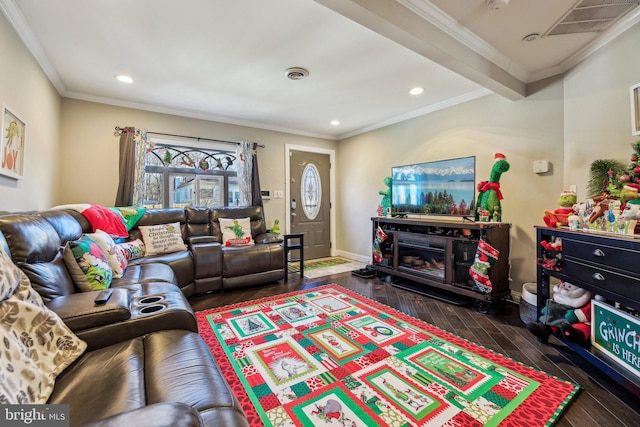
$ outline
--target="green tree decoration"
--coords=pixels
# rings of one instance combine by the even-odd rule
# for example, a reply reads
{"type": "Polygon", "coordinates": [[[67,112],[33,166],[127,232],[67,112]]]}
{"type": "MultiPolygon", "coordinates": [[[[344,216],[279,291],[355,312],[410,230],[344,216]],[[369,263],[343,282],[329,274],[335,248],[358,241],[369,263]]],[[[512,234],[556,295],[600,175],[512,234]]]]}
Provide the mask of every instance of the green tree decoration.
{"type": "Polygon", "coordinates": [[[587,187],[588,198],[599,196],[605,193],[614,196],[619,196],[621,186],[619,182],[619,178],[625,166],[619,161],[612,159],[600,159],[592,162],[590,169],[590,175],[587,187]],[[612,171],[612,176],[609,175],[609,171],[612,171]]]}

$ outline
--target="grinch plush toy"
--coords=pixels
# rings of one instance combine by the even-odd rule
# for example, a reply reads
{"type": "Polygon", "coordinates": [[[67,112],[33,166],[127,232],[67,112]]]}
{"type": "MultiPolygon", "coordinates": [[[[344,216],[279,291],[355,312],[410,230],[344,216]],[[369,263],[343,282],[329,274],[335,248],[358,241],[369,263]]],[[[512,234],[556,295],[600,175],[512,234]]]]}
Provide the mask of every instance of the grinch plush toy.
{"type": "Polygon", "coordinates": [[[502,211],[501,206],[502,195],[499,182],[502,174],[508,171],[510,166],[506,159],[505,155],[497,152],[494,156],[494,163],[491,170],[489,180],[480,182],[477,186],[478,194],[476,205],[475,220],[478,221],[481,217],[486,220],[498,221],[502,220],[501,215],[502,211]]]}
{"type": "Polygon", "coordinates": [[[526,325],[527,329],[539,338],[543,342],[547,342],[549,335],[553,332],[560,331],[565,339],[572,342],[580,343],[584,343],[588,341],[590,337],[591,307],[591,301],[594,295],[590,292],[582,288],[566,282],[561,282],[558,284],[554,285],[552,298],[547,301],[547,306],[542,309],[542,315],[539,323],[530,323],[526,325]]]}
{"type": "Polygon", "coordinates": [[[280,234],[280,228],[279,219],[275,219],[274,222],[274,224],[270,231],[271,234],[278,235],[280,234]]]}
{"type": "Polygon", "coordinates": [[[567,191],[562,191],[558,200],[559,209],[555,209],[554,211],[546,210],[543,220],[548,227],[556,227],[568,225],[568,216],[575,214],[574,207],[577,201],[577,197],[575,192],[567,191]]]}
{"type": "Polygon", "coordinates": [[[380,203],[379,216],[383,216],[390,212],[392,196],[392,176],[388,176],[384,178],[384,183],[387,189],[383,191],[379,191],[379,194],[383,196],[380,203]]]}

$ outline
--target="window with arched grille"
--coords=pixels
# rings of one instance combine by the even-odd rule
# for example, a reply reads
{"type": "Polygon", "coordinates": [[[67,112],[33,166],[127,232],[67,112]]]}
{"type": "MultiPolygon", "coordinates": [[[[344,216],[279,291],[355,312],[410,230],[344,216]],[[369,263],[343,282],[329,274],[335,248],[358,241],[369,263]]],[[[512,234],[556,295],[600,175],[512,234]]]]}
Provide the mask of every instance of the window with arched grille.
{"type": "Polygon", "coordinates": [[[228,145],[209,144],[200,146],[180,144],[182,141],[160,138],[150,138],[149,147],[145,155],[145,195],[144,206],[150,208],[160,208],[194,206],[205,206],[209,207],[224,206],[236,206],[239,202],[239,192],[237,176],[235,151],[228,150],[228,145]]]}

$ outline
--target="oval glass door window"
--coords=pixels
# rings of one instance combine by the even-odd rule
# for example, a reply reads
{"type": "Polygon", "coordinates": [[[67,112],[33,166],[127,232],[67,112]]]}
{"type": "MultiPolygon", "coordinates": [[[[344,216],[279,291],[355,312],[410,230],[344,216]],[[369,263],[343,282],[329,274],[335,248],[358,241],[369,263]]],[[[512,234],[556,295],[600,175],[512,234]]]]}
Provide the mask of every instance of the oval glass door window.
{"type": "Polygon", "coordinates": [[[314,164],[310,163],[304,167],[302,175],[301,188],[301,193],[303,200],[302,206],[306,217],[312,220],[316,218],[319,212],[321,203],[321,185],[318,168],[314,164]]]}

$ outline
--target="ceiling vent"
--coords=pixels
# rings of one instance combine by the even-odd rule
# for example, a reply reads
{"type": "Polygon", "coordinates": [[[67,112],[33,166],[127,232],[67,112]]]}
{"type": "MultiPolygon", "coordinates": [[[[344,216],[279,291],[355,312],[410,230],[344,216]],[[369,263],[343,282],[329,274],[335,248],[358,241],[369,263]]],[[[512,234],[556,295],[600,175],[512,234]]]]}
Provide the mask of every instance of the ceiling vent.
{"type": "Polygon", "coordinates": [[[309,76],[309,72],[305,69],[300,67],[291,67],[293,68],[289,68],[285,71],[287,78],[288,78],[292,80],[300,80],[304,79],[309,76]]]}
{"type": "Polygon", "coordinates": [[[545,36],[591,32],[599,32],[604,30],[632,9],[640,4],[640,0],[581,0],[576,3],[568,12],[545,33],[545,36]]]}

